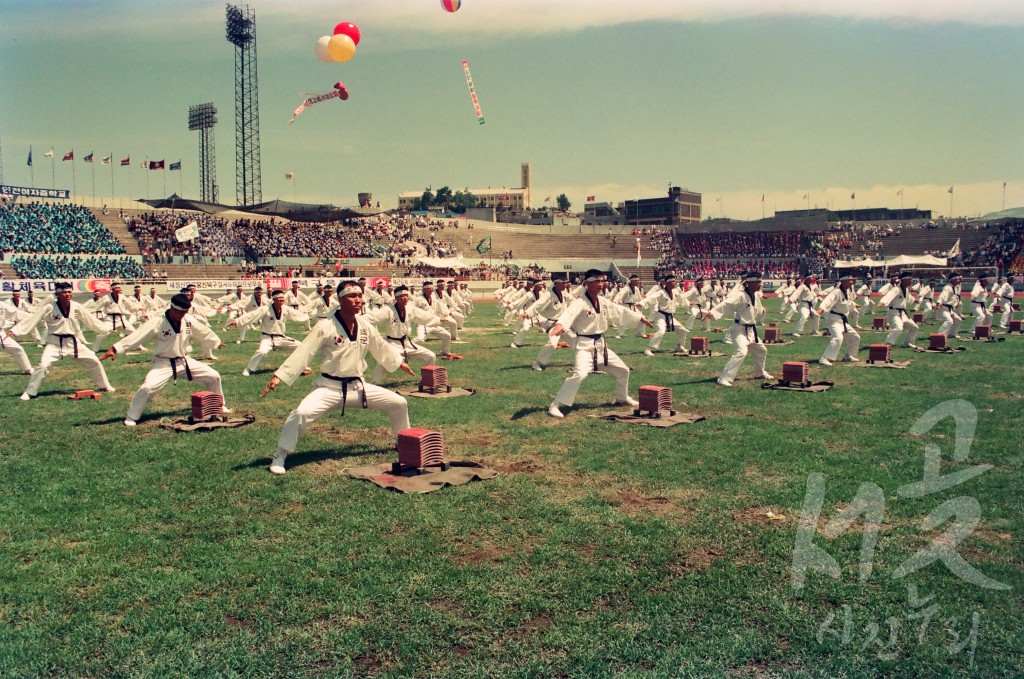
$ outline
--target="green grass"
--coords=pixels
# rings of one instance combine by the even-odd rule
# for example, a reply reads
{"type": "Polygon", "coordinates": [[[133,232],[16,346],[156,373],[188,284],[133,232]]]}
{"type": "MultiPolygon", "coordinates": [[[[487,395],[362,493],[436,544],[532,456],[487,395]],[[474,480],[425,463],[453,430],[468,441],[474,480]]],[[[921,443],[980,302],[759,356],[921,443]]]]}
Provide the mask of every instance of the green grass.
{"type": "MultiPolygon", "coordinates": [[[[443,431],[450,458],[483,461],[502,472],[496,479],[421,496],[402,496],[346,477],[342,469],[393,459],[386,415],[352,408],[313,424],[280,478],[265,471],[284,417],[308,392],[308,379],[257,398],[283,354],[271,353],[257,377],[239,375],[256,344],[228,345],[218,362],[230,406],[258,417],[251,427],[186,435],[157,428],[159,417],[185,415],[191,390],[184,381],[161,392],[134,431],[121,425],[129,401],[148,368],[148,355],[122,357],[106,368],[118,391],[98,401],[67,402],[65,394],[92,386],[87,372],[68,360],[58,364],[33,402],[16,400],[25,385],[9,357],[0,359],[0,676],[73,675],[420,676],[1010,676],[1024,673],[1021,430],[1023,336],[992,344],[970,342],[959,356],[897,353],[914,361],[907,370],[812,366],[813,378],[833,380],[837,387],[821,394],[763,391],[747,363],[732,390],[712,383],[727,358],[642,357],[642,341],[631,337],[611,344],[634,370],[630,385],[657,384],[673,388],[675,400],[707,416],[705,422],[661,430],[588,418],[606,409],[613,393],[610,377],[591,376],[563,422],[544,413],[565,376],[570,354],[562,349],[544,374],[529,371],[541,338],[531,334],[528,348],[512,351],[490,304],[480,304],[469,322],[463,362],[447,363],[453,384],[478,389],[463,399],[409,399],[412,424],[443,431]],[[821,527],[868,482],[881,487],[887,504],[869,580],[858,581],[861,525],[831,541],[818,532],[815,541],[843,566],[839,580],[813,572],[799,592],[789,585],[797,526],[811,473],[827,478],[821,527]],[[981,523],[956,549],[971,565],[1014,589],[1000,592],[971,585],[937,562],[898,581],[891,577],[896,567],[950,526],[921,527],[929,512],[960,495],[978,499],[981,523]],[[953,423],[947,419],[925,436],[910,436],[911,425],[930,408],[949,399],[965,399],[978,410],[978,429],[966,461],[952,461],[953,423]],[[915,500],[897,497],[897,487],[923,478],[925,443],[941,446],[943,475],[981,463],[994,468],[956,487],[915,500]],[[908,583],[940,607],[921,636],[908,599],[908,583]],[[965,635],[974,612],[980,613],[976,648],[950,653],[949,617],[965,635]],[[841,632],[845,605],[852,612],[852,637],[815,636],[833,613],[832,631],[841,632]],[[889,619],[902,622],[891,648],[889,619]],[[871,623],[878,625],[878,643],[869,643],[871,623]]],[[[769,348],[769,371],[787,360],[816,360],[826,339],[803,337],[793,345],[769,348]]],[[[866,331],[865,344],[882,338],[866,331]]]]}

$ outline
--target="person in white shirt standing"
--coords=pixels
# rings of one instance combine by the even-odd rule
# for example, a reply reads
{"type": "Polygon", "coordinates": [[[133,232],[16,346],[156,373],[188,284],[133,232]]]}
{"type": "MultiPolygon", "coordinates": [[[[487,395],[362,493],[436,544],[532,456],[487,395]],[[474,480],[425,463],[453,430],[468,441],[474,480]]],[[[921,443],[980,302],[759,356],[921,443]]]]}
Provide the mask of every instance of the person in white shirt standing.
{"type": "Polygon", "coordinates": [[[731,387],[748,353],[753,353],[755,361],[755,378],[770,380],[772,376],[765,371],[767,349],[757,332],[756,325],[763,322],[765,311],[761,290],[761,275],[752,271],[743,276],[742,292],[727,298],[711,309],[711,315],[716,320],[728,314],[732,314],[736,331],[734,335],[734,354],[726,364],[716,382],[722,386],[731,387]]]}
{"type": "Polygon", "coordinates": [[[998,285],[992,290],[993,302],[990,308],[990,314],[994,313],[995,307],[998,304],[1002,310],[1002,315],[999,326],[1003,329],[1008,329],[1013,312],[1014,286],[1015,278],[1014,274],[1010,273],[1005,278],[1001,278],[998,285]]]}
{"type": "Polygon", "coordinates": [[[229,322],[227,326],[238,325],[245,326],[260,323],[261,337],[260,345],[241,374],[247,377],[258,368],[261,362],[271,351],[284,350],[293,350],[299,346],[299,341],[286,335],[286,321],[300,321],[309,317],[305,313],[293,311],[293,307],[285,306],[285,293],[281,290],[275,290],[272,296],[272,303],[253,310],[229,322]]]}
{"type": "Polygon", "coordinates": [[[7,337],[7,331],[14,327],[18,321],[18,309],[6,301],[0,301],[0,350],[13,356],[23,374],[31,375],[31,365],[26,353],[19,343],[12,337],[7,337]]]}
{"type": "Polygon", "coordinates": [[[949,338],[956,338],[963,320],[960,312],[962,304],[961,295],[962,276],[955,272],[949,275],[947,285],[940,291],[936,304],[938,316],[941,324],[937,331],[938,334],[944,334],[949,338]]]}
{"type": "Polygon", "coordinates": [[[990,278],[988,274],[982,274],[978,278],[971,292],[971,297],[970,301],[974,322],[970,332],[973,334],[976,327],[980,325],[986,325],[991,326],[993,317],[988,307],[988,300],[991,295],[989,290],[990,278]]]}
{"type": "MultiPolygon", "coordinates": [[[[133,397],[124,422],[125,426],[134,427],[141,417],[148,402],[173,379],[176,383],[179,376],[202,385],[206,389],[224,397],[221,376],[217,371],[204,363],[194,360],[190,362],[187,357],[193,335],[200,336],[206,335],[207,342],[213,333],[209,327],[199,323],[193,323],[185,317],[192,304],[185,294],[178,294],[171,299],[170,306],[162,315],[154,316],[126,338],[116,343],[101,356],[99,360],[111,359],[135,346],[155,339],[152,364],[142,385],[133,397]]],[[[223,412],[230,413],[230,409],[224,407],[223,412]]]]}
{"type": "Polygon", "coordinates": [[[51,366],[59,360],[71,357],[89,368],[97,388],[109,392],[115,391],[95,353],[89,349],[84,337],[83,328],[99,333],[106,329],[94,315],[72,300],[72,284],[64,282],[55,284],[56,298],[52,303],[40,305],[31,316],[21,321],[8,332],[8,337],[14,337],[28,333],[41,322],[45,323],[45,336],[46,342],[39,364],[34,370],[25,391],[20,398],[25,401],[35,397],[51,366]]]}
{"type": "Polygon", "coordinates": [[[827,316],[826,326],[829,331],[830,341],[819,361],[820,364],[828,366],[838,359],[840,350],[845,340],[847,349],[842,360],[848,362],[857,362],[861,337],[852,324],[851,317],[857,306],[856,294],[853,289],[855,282],[853,274],[847,274],[840,277],[837,286],[833,287],[821,302],[818,313],[827,316]]]}
{"type": "Polygon", "coordinates": [[[902,347],[909,348],[916,348],[915,341],[920,328],[907,313],[907,307],[913,299],[911,288],[913,281],[913,276],[909,272],[900,275],[898,285],[890,288],[878,302],[878,306],[887,308],[887,323],[892,329],[883,342],[891,346],[895,346],[905,326],[907,331],[902,347]]]}
{"type": "Polygon", "coordinates": [[[369,353],[390,372],[399,369],[414,376],[398,349],[384,340],[375,327],[362,316],[363,291],[356,281],[343,281],[337,288],[339,307],[331,317],[318,323],[300,345],[275,373],[263,391],[261,397],[273,390],[282,382],[292,385],[312,358],[317,355],[321,356],[321,375],[313,384],[313,389],[288,416],[283,426],[276,451],[269,468],[271,474],[285,474],[285,459],[296,449],[298,440],[313,422],[331,410],[339,407],[344,417],[346,405],[351,401],[359,402],[364,409],[383,410],[388,414],[394,435],[410,426],[407,400],[400,395],[382,387],[364,382],[362,375],[367,367],[365,356],[369,353]]]}
{"type": "Polygon", "coordinates": [[[607,280],[606,274],[596,269],[587,270],[584,281],[585,293],[570,303],[549,332],[550,336],[557,337],[571,329],[577,336],[575,363],[573,374],[566,379],[548,410],[549,416],[560,419],[564,417],[558,406],[572,406],[580,386],[590,373],[598,370],[602,357],[604,369],[615,379],[615,404],[637,406],[637,401],[630,397],[628,391],[629,368],[608,346],[604,335],[612,323],[643,323],[653,329],[653,324],[640,313],[610,301],[599,299],[607,280]]]}

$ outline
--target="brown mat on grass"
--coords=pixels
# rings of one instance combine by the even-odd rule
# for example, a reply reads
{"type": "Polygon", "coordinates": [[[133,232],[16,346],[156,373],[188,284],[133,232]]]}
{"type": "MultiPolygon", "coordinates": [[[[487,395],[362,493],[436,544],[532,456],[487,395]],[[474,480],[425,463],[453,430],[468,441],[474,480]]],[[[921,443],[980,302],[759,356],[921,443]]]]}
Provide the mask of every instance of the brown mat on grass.
{"type": "Polygon", "coordinates": [[[497,476],[497,471],[471,461],[450,461],[448,470],[422,473],[414,469],[397,474],[392,474],[392,463],[384,463],[358,468],[346,469],[345,474],[354,479],[366,480],[383,488],[394,490],[401,493],[426,493],[450,486],[463,485],[472,481],[487,480],[497,476]]]}
{"type": "Polygon", "coordinates": [[[713,351],[709,353],[705,353],[691,354],[687,352],[673,352],[672,355],[678,357],[701,358],[705,358],[722,357],[728,355],[724,353],[713,351]]]}
{"type": "Polygon", "coordinates": [[[256,420],[255,416],[249,415],[245,415],[241,417],[229,418],[223,421],[218,420],[206,421],[190,422],[188,418],[166,419],[160,420],[159,427],[186,432],[201,431],[207,431],[220,428],[238,428],[252,423],[256,420]]]}
{"type": "Polygon", "coordinates": [[[935,349],[927,347],[920,347],[915,349],[915,353],[928,353],[951,354],[966,351],[966,347],[947,347],[943,349],[935,349]]]}
{"type": "Polygon", "coordinates": [[[820,381],[811,384],[810,386],[786,385],[776,382],[766,382],[762,384],[762,389],[771,390],[800,391],[807,392],[821,392],[829,390],[834,386],[834,382],[820,381]]]}
{"type": "Polygon", "coordinates": [[[589,416],[594,418],[619,421],[630,424],[636,424],[654,427],[666,428],[681,424],[691,424],[705,420],[705,417],[695,413],[676,411],[676,415],[669,415],[669,411],[662,411],[660,418],[634,415],[634,409],[602,414],[596,414],[589,416]]]}
{"type": "Polygon", "coordinates": [[[436,393],[431,393],[427,391],[420,392],[418,388],[404,389],[397,390],[400,395],[422,398],[447,398],[465,396],[471,396],[477,392],[473,389],[467,389],[456,387],[452,387],[451,393],[443,389],[436,393]]]}
{"type": "Polygon", "coordinates": [[[994,337],[983,338],[965,337],[961,337],[953,338],[963,342],[1006,342],[1006,336],[997,336],[999,337],[992,336],[994,337]]]}
{"type": "Polygon", "coordinates": [[[897,361],[889,363],[869,363],[865,360],[862,359],[862,361],[857,363],[842,363],[846,365],[859,368],[885,368],[902,369],[907,367],[913,362],[909,360],[903,361],[897,361]]]}

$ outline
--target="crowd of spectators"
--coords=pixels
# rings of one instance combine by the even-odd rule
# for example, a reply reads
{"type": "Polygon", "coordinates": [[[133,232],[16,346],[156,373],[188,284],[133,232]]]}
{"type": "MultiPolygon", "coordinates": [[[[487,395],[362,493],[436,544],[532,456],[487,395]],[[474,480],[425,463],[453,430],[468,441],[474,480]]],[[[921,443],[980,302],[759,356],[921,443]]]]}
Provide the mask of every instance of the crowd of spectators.
{"type": "Polygon", "coordinates": [[[131,258],[117,258],[98,255],[86,257],[35,255],[19,255],[11,259],[11,265],[21,278],[40,279],[77,278],[108,278],[132,280],[146,278],[147,274],[137,261],[131,258]]]}
{"type": "Polygon", "coordinates": [[[740,257],[777,258],[798,256],[800,251],[800,232],[731,232],[723,233],[684,235],[680,240],[683,256],[690,259],[710,259],[740,257]]]}
{"type": "Polygon", "coordinates": [[[761,272],[765,277],[777,278],[800,274],[800,264],[798,258],[784,259],[755,259],[718,260],[693,260],[683,263],[679,262],[663,263],[655,268],[659,276],[665,273],[671,273],[680,278],[692,279],[701,276],[708,278],[736,278],[744,272],[751,270],[761,272]]]}
{"type": "MultiPolygon", "coordinates": [[[[226,258],[239,258],[245,255],[244,246],[233,233],[236,222],[210,215],[191,212],[172,211],[147,213],[124,218],[125,226],[138,242],[145,264],[162,264],[171,263],[174,256],[180,256],[185,263],[219,263],[226,258]],[[197,222],[200,238],[179,243],[174,232],[193,221],[197,222]]],[[[249,220],[237,220],[244,223],[249,220]]]]}
{"type": "Polygon", "coordinates": [[[80,205],[59,203],[5,203],[0,206],[0,251],[24,253],[69,254],[124,254],[124,248],[87,208],[80,205]]]}
{"type": "Polygon", "coordinates": [[[1013,266],[1022,248],[1022,238],[1024,238],[1024,220],[1019,220],[994,230],[979,247],[962,253],[957,264],[967,267],[975,266],[980,267],[997,266],[1002,272],[1013,266]]]}

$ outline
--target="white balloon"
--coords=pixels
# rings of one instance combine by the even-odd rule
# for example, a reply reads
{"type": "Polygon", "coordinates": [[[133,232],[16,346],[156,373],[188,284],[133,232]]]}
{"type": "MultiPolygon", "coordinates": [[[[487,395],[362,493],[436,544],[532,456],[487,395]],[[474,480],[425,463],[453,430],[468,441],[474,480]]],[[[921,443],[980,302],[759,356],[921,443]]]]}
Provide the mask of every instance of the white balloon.
{"type": "Polygon", "coordinates": [[[321,61],[327,63],[332,63],[335,61],[328,51],[328,44],[332,36],[323,36],[317,40],[315,47],[315,53],[317,58],[321,61]]]}

